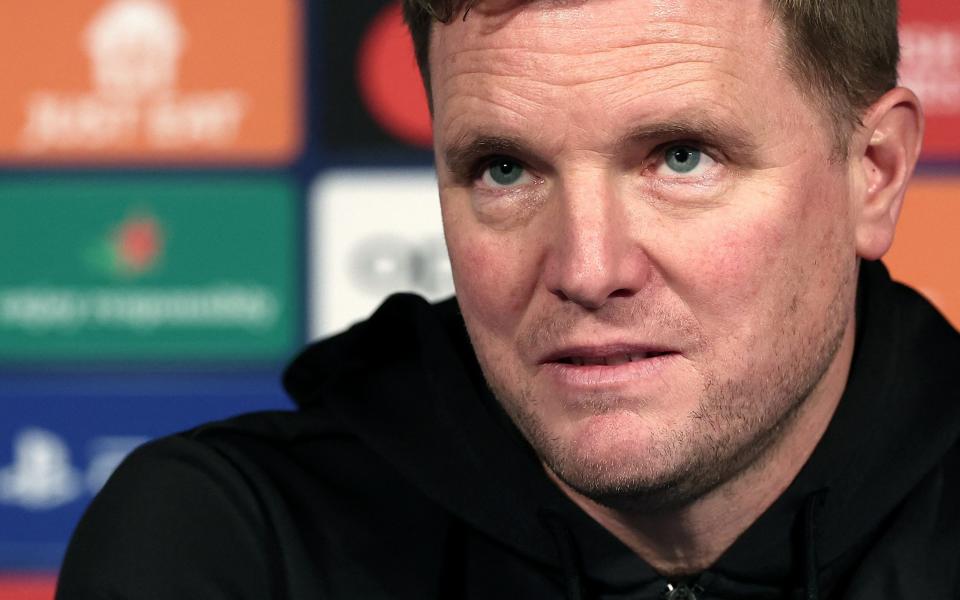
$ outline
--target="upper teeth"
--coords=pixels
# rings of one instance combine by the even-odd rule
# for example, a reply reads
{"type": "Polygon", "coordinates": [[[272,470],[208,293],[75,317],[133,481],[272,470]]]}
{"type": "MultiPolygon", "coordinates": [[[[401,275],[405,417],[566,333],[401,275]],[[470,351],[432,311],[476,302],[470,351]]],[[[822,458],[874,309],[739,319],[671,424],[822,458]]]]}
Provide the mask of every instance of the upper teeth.
{"type": "Polygon", "coordinates": [[[581,366],[586,365],[609,365],[614,366],[630,362],[644,358],[644,354],[630,353],[625,354],[600,357],[570,357],[570,362],[575,365],[581,366]]]}

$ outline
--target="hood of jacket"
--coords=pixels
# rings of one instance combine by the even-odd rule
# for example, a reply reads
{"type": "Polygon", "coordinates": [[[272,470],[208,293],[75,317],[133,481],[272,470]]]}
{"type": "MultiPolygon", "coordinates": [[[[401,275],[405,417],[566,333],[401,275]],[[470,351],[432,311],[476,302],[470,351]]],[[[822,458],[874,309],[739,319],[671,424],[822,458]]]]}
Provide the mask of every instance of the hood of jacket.
{"type": "MultiPolygon", "coordinates": [[[[344,333],[309,347],[288,369],[284,384],[302,410],[320,413],[324,420],[360,439],[428,497],[458,519],[540,565],[583,570],[584,585],[610,590],[662,590],[664,579],[568,500],[546,477],[538,459],[501,410],[485,383],[454,300],[432,305],[414,295],[398,295],[388,299],[372,317],[344,333]]],[[[856,343],[848,385],[825,435],[788,489],[697,581],[717,591],[719,597],[780,598],[786,589],[811,593],[810,587],[838,587],[876,539],[904,499],[954,450],[960,436],[960,336],[927,301],[911,290],[892,281],[881,263],[863,262],[859,281],[856,343]]]]}

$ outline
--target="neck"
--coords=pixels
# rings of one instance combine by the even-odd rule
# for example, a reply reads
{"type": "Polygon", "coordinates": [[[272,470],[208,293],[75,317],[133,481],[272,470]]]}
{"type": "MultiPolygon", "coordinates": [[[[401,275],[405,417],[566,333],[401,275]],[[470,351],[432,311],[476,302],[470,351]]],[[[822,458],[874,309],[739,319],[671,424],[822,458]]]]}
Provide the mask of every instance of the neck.
{"type": "Polygon", "coordinates": [[[788,487],[808,459],[825,432],[834,413],[846,384],[853,352],[854,328],[852,318],[838,352],[824,376],[786,425],[782,436],[751,465],[737,476],[683,507],[653,514],[643,514],[614,509],[600,504],[573,490],[546,468],[547,473],[566,495],[596,521],[660,573],[667,576],[689,575],[702,571],[714,563],[774,502],[788,487]]]}

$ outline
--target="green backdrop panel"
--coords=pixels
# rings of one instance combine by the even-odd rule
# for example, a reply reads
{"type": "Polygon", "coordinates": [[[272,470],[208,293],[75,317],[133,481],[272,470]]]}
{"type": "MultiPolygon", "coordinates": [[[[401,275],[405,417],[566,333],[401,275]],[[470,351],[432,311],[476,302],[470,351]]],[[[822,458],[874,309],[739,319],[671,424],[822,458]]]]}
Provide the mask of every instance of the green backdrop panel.
{"type": "Polygon", "coordinates": [[[157,178],[71,179],[0,181],[0,358],[19,360],[273,360],[285,357],[299,341],[297,254],[299,230],[296,224],[297,190],[292,184],[280,178],[157,178]]]}

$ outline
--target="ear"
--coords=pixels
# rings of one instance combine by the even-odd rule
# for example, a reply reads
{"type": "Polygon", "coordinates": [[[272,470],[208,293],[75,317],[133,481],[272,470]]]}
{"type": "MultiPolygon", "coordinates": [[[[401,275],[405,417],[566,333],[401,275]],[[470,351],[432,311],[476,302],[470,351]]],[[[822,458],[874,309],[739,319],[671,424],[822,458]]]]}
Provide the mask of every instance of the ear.
{"type": "Polygon", "coordinates": [[[870,260],[880,259],[891,246],[896,225],[906,188],[918,158],[922,141],[924,120],[919,100],[911,90],[899,87],[888,92],[869,108],[864,116],[862,125],[855,134],[851,150],[850,163],[856,183],[852,188],[857,196],[854,201],[857,252],[860,257],[870,260]]]}

